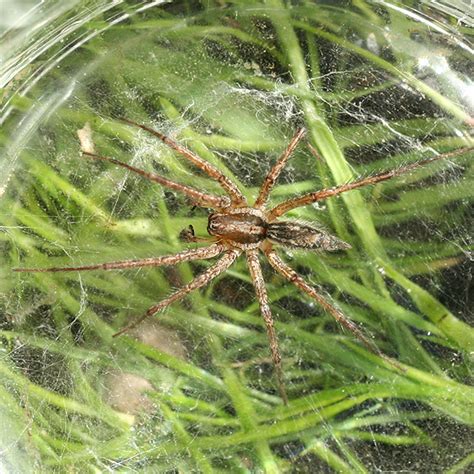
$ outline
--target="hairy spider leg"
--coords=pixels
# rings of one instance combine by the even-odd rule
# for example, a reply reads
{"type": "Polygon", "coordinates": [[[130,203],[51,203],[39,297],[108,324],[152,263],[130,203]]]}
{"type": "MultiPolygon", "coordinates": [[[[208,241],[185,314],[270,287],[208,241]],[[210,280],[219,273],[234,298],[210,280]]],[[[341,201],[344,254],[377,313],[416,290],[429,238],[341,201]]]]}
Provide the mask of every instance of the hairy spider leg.
{"type": "Polygon", "coordinates": [[[142,316],[113,335],[113,337],[117,337],[130,330],[138,326],[141,322],[166,308],[173,303],[183,298],[189,293],[206,285],[230,267],[242,252],[240,249],[230,249],[218,261],[196,277],[190,282],[179,289],[168,297],[156,304],[150,307],[142,316]]]}
{"type": "Polygon", "coordinates": [[[230,205],[230,199],[226,196],[217,196],[207,193],[201,191],[192,187],[183,184],[177,183],[162,176],[154,173],[148,172],[111,157],[101,156],[90,152],[82,151],[82,154],[96,160],[106,161],[122,167],[142,176],[151,181],[166,187],[185,194],[197,205],[201,207],[210,207],[216,209],[221,209],[230,205]]]}
{"type": "Polygon", "coordinates": [[[253,207],[260,209],[264,207],[269,196],[270,192],[284,167],[298,144],[305,134],[305,129],[303,128],[297,130],[287,147],[274,165],[268,173],[262,185],[258,196],[253,207]]]}
{"type": "Polygon", "coordinates": [[[322,162],[324,161],[317,149],[310,143],[308,141],[307,145],[311,153],[318,161],[322,162]]]}
{"type": "Polygon", "coordinates": [[[258,255],[258,250],[253,249],[246,252],[247,261],[250,272],[259,304],[261,313],[265,323],[270,346],[271,355],[277,378],[280,395],[285,405],[289,404],[285,386],[282,365],[282,360],[277,337],[274,327],[274,321],[269,304],[267,292],[258,255]]]}
{"type": "Polygon", "coordinates": [[[156,257],[120,261],[116,261],[90,265],[74,267],[60,267],[38,268],[14,268],[13,271],[18,272],[33,272],[37,273],[44,272],[66,272],[96,270],[96,269],[105,270],[137,268],[148,266],[165,266],[174,265],[179,263],[193,260],[213,258],[223,252],[226,247],[220,243],[216,243],[207,247],[188,249],[174,254],[156,257]]]}
{"type": "Polygon", "coordinates": [[[312,287],[278,256],[274,250],[266,250],[265,253],[272,267],[279,273],[305,293],[312,298],[317,301],[319,305],[323,307],[325,311],[329,313],[335,320],[353,333],[369,350],[385,360],[399,370],[405,370],[397,362],[380,351],[376,345],[366,337],[355,323],[349,319],[338,309],[312,287]]]}
{"type": "Polygon", "coordinates": [[[402,175],[436,161],[443,159],[451,158],[468,152],[474,150],[474,147],[465,147],[460,149],[438,155],[401,167],[397,169],[380,173],[373,176],[370,176],[357,181],[310,193],[290,199],[279,204],[269,212],[269,219],[273,220],[293,209],[311,204],[318,201],[358,188],[378,183],[402,175]]]}
{"type": "Polygon", "coordinates": [[[126,123],[144,130],[160,139],[164,143],[191,162],[209,176],[218,182],[221,186],[229,195],[234,205],[242,206],[247,204],[245,197],[235,184],[215,167],[210,163],[206,161],[190,150],[158,131],[145,125],[134,122],[128,119],[121,119],[126,123]]]}

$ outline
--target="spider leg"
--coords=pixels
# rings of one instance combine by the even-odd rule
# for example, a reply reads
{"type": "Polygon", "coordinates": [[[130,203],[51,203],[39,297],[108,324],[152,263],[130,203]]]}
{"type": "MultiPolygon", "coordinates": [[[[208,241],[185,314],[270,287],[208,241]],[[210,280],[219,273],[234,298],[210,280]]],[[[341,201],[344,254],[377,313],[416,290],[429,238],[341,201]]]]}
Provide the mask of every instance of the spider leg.
{"type": "Polygon", "coordinates": [[[393,366],[400,370],[403,370],[399,364],[391,358],[382,353],[375,344],[366,337],[355,323],[349,319],[338,309],[320,294],[301,277],[278,256],[274,250],[266,250],[265,253],[272,267],[292,283],[312,298],[339,323],[353,333],[369,350],[385,360],[393,366]]]}
{"type": "Polygon", "coordinates": [[[225,248],[222,244],[217,243],[210,246],[191,249],[187,249],[175,254],[141,259],[130,260],[109,262],[91,265],[75,267],[61,267],[39,268],[14,268],[13,271],[18,272],[33,272],[37,273],[44,272],[67,272],[93,270],[99,269],[103,270],[122,269],[136,268],[148,266],[161,266],[174,265],[182,262],[200,259],[208,259],[216,256],[223,252],[225,248]]]}
{"type": "Polygon", "coordinates": [[[289,404],[286,392],[283,373],[280,350],[279,351],[278,339],[274,327],[274,322],[268,300],[267,293],[261,267],[258,256],[258,251],[254,249],[246,251],[247,262],[250,272],[259,304],[261,313],[265,322],[268,337],[270,345],[271,354],[278,382],[279,389],[281,397],[285,405],[289,404]]]}
{"type": "Polygon", "coordinates": [[[262,208],[265,204],[268,198],[269,194],[285,165],[299,142],[303,137],[306,129],[302,128],[297,130],[284,152],[282,154],[266,176],[254,205],[255,208],[262,208]]]}
{"type": "Polygon", "coordinates": [[[272,209],[269,214],[270,221],[282,215],[295,208],[311,204],[318,201],[358,188],[388,180],[394,177],[402,175],[438,160],[451,158],[468,152],[474,150],[474,147],[465,147],[454,151],[441,154],[389,171],[380,173],[373,176],[367,177],[354,182],[344,184],[331,188],[325,189],[299,196],[281,203],[272,209]]]}
{"type": "Polygon", "coordinates": [[[204,172],[213,179],[217,181],[221,186],[230,196],[233,204],[238,205],[246,205],[246,200],[241,192],[233,182],[210,163],[206,161],[190,150],[158,131],[145,125],[134,122],[128,119],[121,119],[126,123],[144,130],[155,136],[171,148],[184,157],[204,172]]]}
{"type": "Polygon", "coordinates": [[[202,207],[208,207],[220,209],[230,205],[230,199],[225,196],[217,196],[209,194],[189,186],[175,182],[157,174],[148,172],[113,158],[98,155],[90,152],[82,151],[82,154],[96,160],[106,161],[122,167],[142,176],[149,180],[176,191],[181,192],[191,198],[193,202],[202,207]]]}
{"type": "Polygon", "coordinates": [[[222,273],[231,266],[236,259],[241,254],[241,250],[233,249],[228,251],[213,265],[208,268],[187,284],[182,287],[166,298],[155,305],[151,306],[142,316],[116,333],[114,337],[118,336],[134,328],[147,318],[163,310],[173,303],[180,300],[194,290],[203,287],[222,273]]]}

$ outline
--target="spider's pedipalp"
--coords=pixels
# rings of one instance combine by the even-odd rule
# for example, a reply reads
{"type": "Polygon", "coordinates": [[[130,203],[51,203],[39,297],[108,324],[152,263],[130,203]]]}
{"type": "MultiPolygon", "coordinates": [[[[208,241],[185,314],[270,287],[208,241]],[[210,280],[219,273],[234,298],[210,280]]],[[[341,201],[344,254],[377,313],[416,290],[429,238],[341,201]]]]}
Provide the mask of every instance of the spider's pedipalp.
{"type": "Polygon", "coordinates": [[[319,293],[315,288],[310,285],[280,258],[275,251],[271,250],[264,251],[272,267],[279,273],[313,299],[340,324],[349,330],[372,352],[387,361],[393,366],[400,370],[403,370],[399,364],[395,361],[381,352],[375,344],[366,337],[355,323],[349,319],[338,309],[319,293]]]}
{"type": "Polygon", "coordinates": [[[397,177],[436,161],[443,159],[448,159],[474,150],[473,146],[460,149],[438,155],[392,170],[384,172],[352,182],[295,197],[279,204],[269,212],[269,219],[273,220],[293,209],[311,204],[348,191],[366,186],[371,185],[397,177]]]}
{"type": "Polygon", "coordinates": [[[179,289],[172,294],[155,305],[151,306],[144,314],[132,323],[125,327],[112,336],[116,337],[139,325],[144,320],[163,310],[173,303],[182,299],[189,293],[206,285],[230,267],[237,258],[243,251],[236,249],[231,249],[226,252],[219,260],[196,277],[190,282],[179,289]]]}
{"type": "Polygon", "coordinates": [[[126,269],[153,266],[152,267],[174,265],[183,262],[194,260],[207,259],[212,258],[222,253],[225,249],[224,245],[216,243],[211,246],[191,249],[187,249],[178,253],[169,255],[139,259],[109,262],[98,264],[74,267],[60,267],[38,268],[14,268],[13,271],[18,272],[40,273],[47,272],[72,272],[76,271],[103,270],[126,269]]]}
{"type": "Polygon", "coordinates": [[[180,192],[186,195],[197,205],[201,207],[210,207],[216,209],[224,208],[230,205],[230,199],[226,196],[216,196],[183,184],[177,183],[169,179],[155,173],[147,172],[143,170],[116,159],[110,157],[102,156],[86,151],[82,151],[82,154],[95,160],[106,161],[122,167],[126,169],[142,176],[151,181],[173,190],[180,192]]]}
{"type": "Polygon", "coordinates": [[[271,354],[277,378],[280,394],[285,404],[288,404],[288,398],[286,393],[280,352],[278,343],[278,339],[274,327],[274,322],[269,303],[266,289],[258,254],[258,250],[252,249],[246,252],[247,261],[262,315],[266,326],[270,347],[271,354]]]}
{"type": "Polygon", "coordinates": [[[128,124],[142,129],[158,138],[167,145],[196,166],[204,172],[210,177],[217,181],[221,186],[229,195],[233,204],[236,205],[246,205],[246,200],[243,194],[234,183],[214,166],[187,148],[180,144],[158,131],[145,125],[137,123],[128,119],[121,118],[121,120],[128,124]]]}
{"type": "Polygon", "coordinates": [[[270,193],[270,192],[284,167],[285,167],[288,160],[301,139],[304,137],[305,129],[303,128],[297,130],[292,139],[283,153],[268,173],[262,185],[258,196],[255,202],[254,207],[259,209],[264,207],[270,193]]]}

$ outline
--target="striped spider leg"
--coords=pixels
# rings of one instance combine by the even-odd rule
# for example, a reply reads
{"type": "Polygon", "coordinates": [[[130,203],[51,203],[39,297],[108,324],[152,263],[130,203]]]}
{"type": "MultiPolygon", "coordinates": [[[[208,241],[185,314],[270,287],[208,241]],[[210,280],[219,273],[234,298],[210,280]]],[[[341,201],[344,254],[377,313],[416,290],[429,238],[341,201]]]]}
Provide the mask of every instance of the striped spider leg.
{"type": "Polygon", "coordinates": [[[182,193],[189,197],[196,206],[213,208],[217,209],[224,208],[230,205],[230,199],[226,196],[216,196],[199,190],[193,187],[178,183],[155,173],[148,172],[113,158],[102,156],[90,152],[82,151],[83,155],[96,160],[106,161],[114,164],[140,175],[153,182],[160,184],[165,187],[182,193]]]}
{"type": "Polygon", "coordinates": [[[246,205],[247,203],[245,198],[242,193],[234,183],[210,163],[206,161],[187,148],[173,140],[169,137],[154,129],[145,125],[134,122],[128,119],[121,119],[126,123],[144,130],[158,138],[164,143],[174,150],[204,172],[210,177],[218,182],[221,186],[230,196],[233,205],[246,205]]]}
{"type": "Polygon", "coordinates": [[[289,211],[299,207],[305,206],[328,198],[354,189],[376,184],[407,173],[439,160],[452,158],[469,152],[474,150],[474,147],[464,147],[453,151],[436,155],[426,159],[415,162],[405,166],[400,167],[396,169],[384,172],[352,182],[306,194],[290,199],[279,204],[270,211],[269,215],[271,219],[276,219],[289,211]]]}

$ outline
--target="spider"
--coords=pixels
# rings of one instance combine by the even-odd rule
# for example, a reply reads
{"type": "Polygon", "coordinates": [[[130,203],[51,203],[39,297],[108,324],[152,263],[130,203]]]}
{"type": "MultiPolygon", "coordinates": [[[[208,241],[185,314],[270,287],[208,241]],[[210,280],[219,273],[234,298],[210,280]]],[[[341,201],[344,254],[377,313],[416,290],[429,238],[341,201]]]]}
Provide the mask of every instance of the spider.
{"type": "Polygon", "coordinates": [[[240,189],[227,177],[215,167],[187,148],[153,128],[124,119],[127,124],[138,127],[155,136],[214,180],[218,182],[227,195],[214,195],[190,186],[175,182],[158,174],[147,172],[121,161],[83,150],[83,154],[93,159],[105,161],[119,166],[170,189],[184,194],[197,206],[214,210],[209,216],[207,230],[211,237],[196,237],[192,226],[181,233],[182,239],[189,242],[208,242],[207,246],[186,249],[175,254],[140,259],[109,262],[76,267],[16,268],[16,272],[69,272],[76,271],[125,269],[149,266],[154,267],[172,265],[195,260],[220,258],[192,280],[161,301],[151,307],[140,317],[113,335],[119,336],[140,324],[143,320],[160,312],[173,303],[182,299],[191,292],[203,287],[223,273],[243,254],[245,255],[262,316],[265,322],[271,354],[280,394],[284,404],[288,403],[281,356],[259,257],[263,252],[273,269],[313,299],[339,323],[348,329],[370,350],[389,360],[362,332],[356,324],[349,319],[322,294],[282,260],[274,248],[280,246],[311,251],[334,251],[350,249],[350,245],[315,225],[288,220],[278,220],[288,211],[318,202],[345,192],[391,179],[438,160],[453,157],[473,149],[468,147],[435,156],[395,169],[344,184],[294,197],[268,209],[267,204],[270,192],[291,155],[305,134],[304,128],[298,129],[281,155],[266,176],[253,205],[249,204],[240,189]]]}

